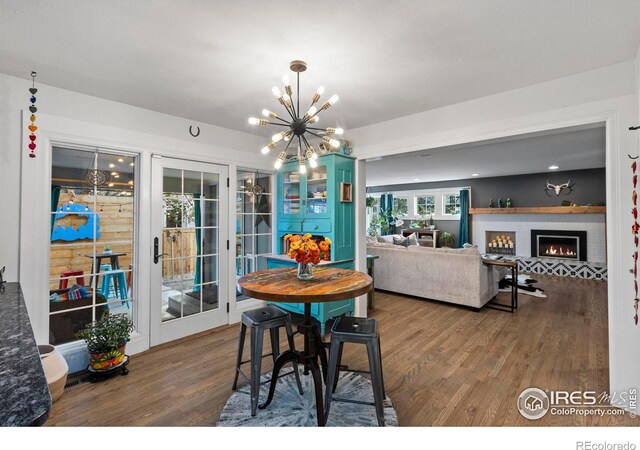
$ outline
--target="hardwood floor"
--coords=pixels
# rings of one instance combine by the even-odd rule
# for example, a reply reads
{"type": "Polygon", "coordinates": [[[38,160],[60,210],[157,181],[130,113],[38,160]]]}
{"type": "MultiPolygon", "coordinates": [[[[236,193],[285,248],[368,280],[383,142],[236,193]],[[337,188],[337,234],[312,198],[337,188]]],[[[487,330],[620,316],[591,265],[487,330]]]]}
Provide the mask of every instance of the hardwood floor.
{"type": "MultiPolygon", "coordinates": [[[[387,393],[394,403],[402,426],[573,426],[640,425],[640,419],[631,419],[628,415],[596,417],[547,415],[538,421],[530,421],[520,416],[515,405],[520,392],[529,386],[543,389],[608,391],[607,282],[538,276],[539,287],[545,289],[548,297],[544,299],[521,295],[517,313],[512,314],[489,309],[474,312],[461,307],[382,292],[376,292],[376,308],[371,315],[380,321],[384,374],[387,393]]],[[[239,326],[232,325],[198,337],[166,345],[132,357],[129,375],[94,384],[84,383],[69,389],[53,406],[47,425],[138,426],[200,425],[213,427],[230,393],[239,326]]],[[[366,368],[366,351],[357,345],[346,345],[343,360],[352,368],[366,368]]],[[[270,370],[270,363],[265,358],[262,371],[270,370]]],[[[508,294],[499,294],[502,300],[507,302],[508,294]]]]}

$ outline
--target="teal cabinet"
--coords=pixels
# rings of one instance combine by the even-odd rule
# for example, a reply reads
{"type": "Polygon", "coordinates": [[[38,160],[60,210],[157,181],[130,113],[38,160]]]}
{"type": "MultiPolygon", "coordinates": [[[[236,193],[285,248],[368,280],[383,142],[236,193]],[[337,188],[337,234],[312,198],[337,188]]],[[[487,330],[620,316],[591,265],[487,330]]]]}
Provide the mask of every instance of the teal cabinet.
{"type": "MultiPolygon", "coordinates": [[[[329,319],[342,315],[342,314],[353,315],[354,311],[354,299],[349,299],[334,302],[316,303],[311,304],[311,315],[318,320],[321,326],[321,334],[324,335],[326,330],[326,324],[329,319]]],[[[267,257],[267,269],[290,267],[297,267],[295,261],[283,259],[282,257],[267,257]]],[[[295,314],[304,314],[304,304],[300,303],[279,303],[271,302],[295,314]]],[[[354,269],[354,261],[340,261],[331,263],[322,263],[322,267],[329,267],[349,269],[354,269]]]]}
{"type": "Polygon", "coordinates": [[[297,162],[284,164],[277,177],[278,253],[284,253],[282,237],[288,233],[309,233],[330,238],[332,242],[331,261],[353,260],[355,252],[354,236],[355,230],[354,223],[355,219],[353,202],[340,201],[340,191],[341,183],[351,183],[353,192],[354,174],[354,158],[338,154],[327,154],[318,158],[318,168],[308,168],[305,174],[300,174],[297,162]]]}

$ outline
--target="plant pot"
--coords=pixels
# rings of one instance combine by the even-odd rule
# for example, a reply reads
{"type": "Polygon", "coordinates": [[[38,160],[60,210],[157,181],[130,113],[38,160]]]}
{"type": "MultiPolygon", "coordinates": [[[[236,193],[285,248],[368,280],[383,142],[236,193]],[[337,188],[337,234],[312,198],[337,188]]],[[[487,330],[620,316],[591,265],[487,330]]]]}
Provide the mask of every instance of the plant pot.
{"type": "Polygon", "coordinates": [[[38,345],[38,349],[53,403],[62,396],[66,382],[68,373],[68,366],[66,361],[60,352],[53,345],[38,345]]]}
{"type": "Polygon", "coordinates": [[[298,263],[297,278],[301,280],[309,280],[313,278],[313,266],[310,262],[309,264],[305,263],[298,263]]]}
{"type": "Polygon", "coordinates": [[[94,352],[96,353],[89,352],[89,357],[90,361],[89,365],[92,370],[97,371],[104,371],[109,370],[119,365],[124,361],[126,343],[115,349],[103,352],[94,352]]]}

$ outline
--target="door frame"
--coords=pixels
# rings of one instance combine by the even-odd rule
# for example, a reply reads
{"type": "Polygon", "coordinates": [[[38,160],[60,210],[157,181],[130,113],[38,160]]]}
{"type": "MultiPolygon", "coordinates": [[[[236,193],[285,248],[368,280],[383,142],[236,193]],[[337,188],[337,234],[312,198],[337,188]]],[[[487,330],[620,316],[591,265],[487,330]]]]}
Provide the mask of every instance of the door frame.
{"type": "MultiPolygon", "coordinates": [[[[229,186],[227,182],[229,171],[229,166],[225,165],[164,156],[152,154],[151,177],[150,208],[151,212],[150,229],[150,240],[162,236],[162,219],[163,169],[166,167],[198,172],[219,174],[218,211],[218,248],[217,253],[218,275],[218,308],[164,322],[162,320],[162,257],[157,264],[151,260],[150,269],[150,299],[149,303],[150,311],[149,338],[150,346],[158,345],[215,328],[229,323],[229,309],[228,286],[230,278],[228,261],[229,247],[229,235],[227,215],[229,214],[229,186]],[[188,334],[184,331],[190,327],[188,334]]],[[[151,249],[151,259],[155,250],[152,242],[151,249]]],[[[164,254],[164,247],[158,251],[164,254]]]]}

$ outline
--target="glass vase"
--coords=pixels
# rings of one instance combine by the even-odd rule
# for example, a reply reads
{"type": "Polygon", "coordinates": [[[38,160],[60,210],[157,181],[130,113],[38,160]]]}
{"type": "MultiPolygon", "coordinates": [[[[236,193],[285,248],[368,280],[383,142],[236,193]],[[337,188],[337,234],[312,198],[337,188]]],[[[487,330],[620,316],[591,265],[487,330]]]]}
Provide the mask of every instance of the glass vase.
{"type": "Polygon", "coordinates": [[[298,263],[297,278],[301,280],[308,280],[313,278],[313,265],[310,263],[298,263]]]}

